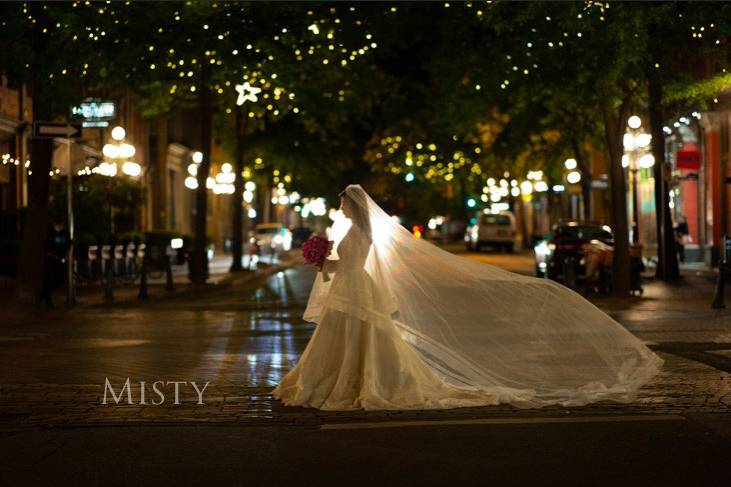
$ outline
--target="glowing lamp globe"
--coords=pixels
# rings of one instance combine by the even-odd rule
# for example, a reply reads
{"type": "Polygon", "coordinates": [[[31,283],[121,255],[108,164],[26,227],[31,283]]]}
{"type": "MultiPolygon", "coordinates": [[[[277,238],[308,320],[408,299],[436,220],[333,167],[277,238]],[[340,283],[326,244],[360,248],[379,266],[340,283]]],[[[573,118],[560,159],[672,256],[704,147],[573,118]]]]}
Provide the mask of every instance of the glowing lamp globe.
{"type": "Polygon", "coordinates": [[[126,143],[124,143],[119,146],[118,153],[120,158],[130,158],[134,156],[136,152],[136,150],[134,146],[130,144],[126,143]]]}
{"type": "Polygon", "coordinates": [[[126,161],[122,166],[122,172],[127,175],[133,177],[138,177],[141,173],[141,166],[137,162],[131,161],[126,161]]]}
{"type": "Polygon", "coordinates": [[[112,144],[105,144],[102,149],[102,152],[105,157],[112,159],[119,157],[119,151],[117,146],[112,144]]]}
{"type": "Polygon", "coordinates": [[[650,134],[644,133],[639,133],[635,138],[635,142],[638,147],[643,148],[644,148],[650,145],[651,141],[652,138],[650,134]]]}
{"type": "Polygon", "coordinates": [[[186,177],[184,182],[185,186],[189,189],[197,189],[198,187],[198,183],[196,178],[192,176],[187,176],[189,177],[186,177]]]}
{"type": "Polygon", "coordinates": [[[533,190],[533,186],[531,182],[529,181],[523,181],[520,185],[520,189],[522,194],[526,195],[530,195],[531,194],[533,190]]]}
{"type": "Polygon", "coordinates": [[[639,164],[641,168],[647,169],[653,167],[655,163],[655,159],[653,155],[651,154],[644,154],[639,160],[639,164]]]}
{"type": "Polygon", "coordinates": [[[581,179],[581,174],[577,171],[571,171],[567,176],[567,181],[572,184],[574,184],[578,183],[581,179]]]}
{"type": "Polygon", "coordinates": [[[117,126],[112,130],[111,135],[114,140],[119,141],[123,140],[126,136],[126,132],[124,128],[117,126]]]}

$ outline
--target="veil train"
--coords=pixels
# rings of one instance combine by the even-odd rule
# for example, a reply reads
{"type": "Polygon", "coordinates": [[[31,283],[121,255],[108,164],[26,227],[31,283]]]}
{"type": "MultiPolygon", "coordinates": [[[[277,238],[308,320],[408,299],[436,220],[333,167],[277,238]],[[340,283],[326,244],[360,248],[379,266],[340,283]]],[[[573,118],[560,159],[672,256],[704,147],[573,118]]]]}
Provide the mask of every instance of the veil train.
{"type": "MultiPolygon", "coordinates": [[[[319,323],[325,310],[335,309],[375,324],[380,323],[383,330],[411,346],[439,377],[457,387],[485,392],[518,407],[539,407],[553,404],[580,405],[601,400],[627,402],[633,400],[639,388],[659,372],[663,361],[617,322],[575,292],[553,281],[517,275],[493,266],[464,259],[415,237],[380,208],[359,185],[349,185],[345,191],[369,226],[370,238],[361,239],[362,249],[348,254],[363,256],[355,265],[362,266],[368,277],[368,284],[362,279],[334,287],[318,273],[304,317],[308,321],[319,323]]],[[[336,248],[351,226],[350,219],[338,218],[332,228],[331,237],[336,248]]]]}

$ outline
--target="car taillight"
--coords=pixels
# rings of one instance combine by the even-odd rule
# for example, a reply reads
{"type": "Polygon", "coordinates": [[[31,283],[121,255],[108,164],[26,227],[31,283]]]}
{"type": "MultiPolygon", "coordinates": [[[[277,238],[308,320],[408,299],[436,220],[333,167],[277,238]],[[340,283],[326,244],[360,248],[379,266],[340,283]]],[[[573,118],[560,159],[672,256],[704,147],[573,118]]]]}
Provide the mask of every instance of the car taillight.
{"type": "Polygon", "coordinates": [[[585,250],[589,247],[587,243],[564,243],[562,244],[556,244],[556,250],[585,250]]]}

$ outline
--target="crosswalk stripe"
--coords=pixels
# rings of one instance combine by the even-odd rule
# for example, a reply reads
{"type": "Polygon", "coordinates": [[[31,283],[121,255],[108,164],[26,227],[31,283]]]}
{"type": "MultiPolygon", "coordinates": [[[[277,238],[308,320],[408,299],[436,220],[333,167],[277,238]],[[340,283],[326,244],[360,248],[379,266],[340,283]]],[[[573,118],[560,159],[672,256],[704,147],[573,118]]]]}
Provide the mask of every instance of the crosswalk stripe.
{"type": "Polygon", "coordinates": [[[533,417],[511,418],[492,418],[453,420],[429,420],[395,421],[352,423],[327,423],[320,426],[320,430],[344,430],[419,427],[450,426],[479,425],[557,424],[562,423],[626,422],[682,421],[686,417],[679,415],[672,415],[650,414],[646,415],[589,416],[561,417],[533,417]]]}

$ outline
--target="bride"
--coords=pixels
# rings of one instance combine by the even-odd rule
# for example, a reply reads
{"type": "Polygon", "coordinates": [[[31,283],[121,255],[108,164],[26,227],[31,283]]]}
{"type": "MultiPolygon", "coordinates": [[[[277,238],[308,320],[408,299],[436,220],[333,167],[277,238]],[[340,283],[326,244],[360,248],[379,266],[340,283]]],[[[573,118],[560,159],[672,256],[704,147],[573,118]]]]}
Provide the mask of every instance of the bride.
{"type": "Polygon", "coordinates": [[[320,408],[324,410],[439,409],[507,403],[523,408],[553,405],[576,406],[602,400],[630,402],[639,388],[657,374],[663,361],[614,320],[574,292],[553,281],[517,275],[489,265],[477,263],[452,254],[415,237],[383,211],[359,185],[349,185],[341,194],[341,218],[337,219],[330,234],[336,248],[316,278],[303,319],[318,325],[299,361],[272,393],[286,405],[320,408]]]}

